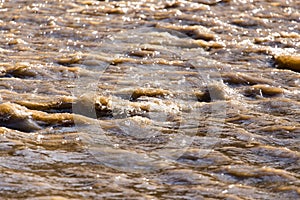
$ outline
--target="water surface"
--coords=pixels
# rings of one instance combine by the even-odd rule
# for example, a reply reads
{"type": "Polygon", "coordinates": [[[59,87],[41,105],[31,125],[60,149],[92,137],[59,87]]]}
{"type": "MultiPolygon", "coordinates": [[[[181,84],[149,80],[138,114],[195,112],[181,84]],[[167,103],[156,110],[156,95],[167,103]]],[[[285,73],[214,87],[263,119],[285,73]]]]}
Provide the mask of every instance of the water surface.
{"type": "Polygon", "coordinates": [[[211,0],[191,1],[90,1],[76,0],[24,1],[1,1],[0,18],[0,93],[1,97],[0,112],[0,195],[2,199],[297,199],[300,195],[300,142],[299,43],[300,4],[296,1],[215,1],[211,0]]]}

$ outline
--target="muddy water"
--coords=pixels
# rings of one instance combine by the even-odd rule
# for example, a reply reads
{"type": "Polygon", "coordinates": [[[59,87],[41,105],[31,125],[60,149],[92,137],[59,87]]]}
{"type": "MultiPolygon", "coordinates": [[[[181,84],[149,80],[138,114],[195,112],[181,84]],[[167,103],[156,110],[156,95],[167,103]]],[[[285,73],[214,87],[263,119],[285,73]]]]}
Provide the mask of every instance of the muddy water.
{"type": "Polygon", "coordinates": [[[0,108],[0,193],[1,199],[296,199],[300,197],[300,124],[299,62],[300,30],[300,4],[296,1],[205,1],[90,1],[20,1],[16,0],[0,2],[0,76],[1,103],[0,108]]]}

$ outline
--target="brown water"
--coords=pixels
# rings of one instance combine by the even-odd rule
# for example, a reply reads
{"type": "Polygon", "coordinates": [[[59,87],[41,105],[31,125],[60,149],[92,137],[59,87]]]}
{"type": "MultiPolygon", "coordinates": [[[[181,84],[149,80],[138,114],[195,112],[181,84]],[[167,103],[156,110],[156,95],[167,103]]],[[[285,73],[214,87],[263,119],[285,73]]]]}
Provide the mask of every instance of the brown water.
{"type": "Polygon", "coordinates": [[[215,0],[183,1],[114,1],[72,0],[26,1],[17,0],[13,1],[0,1],[0,91],[1,100],[0,109],[0,199],[298,199],[300,195],[300,92],[299,87],[300,5],[298,1],[221,1],[215,0]]]}

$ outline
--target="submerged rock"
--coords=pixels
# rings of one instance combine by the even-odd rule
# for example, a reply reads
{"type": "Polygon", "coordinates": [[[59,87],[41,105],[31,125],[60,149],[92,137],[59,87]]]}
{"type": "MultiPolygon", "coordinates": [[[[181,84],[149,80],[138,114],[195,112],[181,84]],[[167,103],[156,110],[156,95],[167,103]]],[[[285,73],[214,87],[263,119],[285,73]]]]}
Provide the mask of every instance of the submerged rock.
{"type": "Polygon", "coordinates": [[[300,72],[300,55],[278,55],[280,56],[275,56],[275,61],[279,68],[285,69],[289,69],[294,71],[296,72],[300,72]]]}
{"type": "Polygon", "coordinates": [[[284,94],[284,89],[280,88],[281,87],[276,87],[264,84],[258,84],[253,86],[252,86],[245,89],[244,94],[245,96],[252,97],[272,97],[279,96],[283,94],[284,94]]]}
{"type": "Polygon", "coordinates": [[[144,88],[140,88],[135,90],[134,90],[131,96],[131,99],[135,100],[140,97],[143,96],[154,97],[161,96],[165,96],[170,94],[169,91],[161,89],[154,89],[144,88]]]}

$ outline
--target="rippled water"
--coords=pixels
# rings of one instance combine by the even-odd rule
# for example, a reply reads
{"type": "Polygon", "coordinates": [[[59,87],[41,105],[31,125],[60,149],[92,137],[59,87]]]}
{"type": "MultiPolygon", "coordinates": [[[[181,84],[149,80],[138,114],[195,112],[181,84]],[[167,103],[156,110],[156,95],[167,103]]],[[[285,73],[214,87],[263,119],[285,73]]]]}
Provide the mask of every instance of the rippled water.
{"type": "Polygon", "coordinates": [[[297,199],[300,195],[300,124],[300,94],[299,89],[300,49],[300,4],[296,1],[244,1],[240,0],[158,1],[107,1],[79,0],[21,1],[0,1],[0,91],[1,102],[0,107],[0,199],[297,199]]]}

